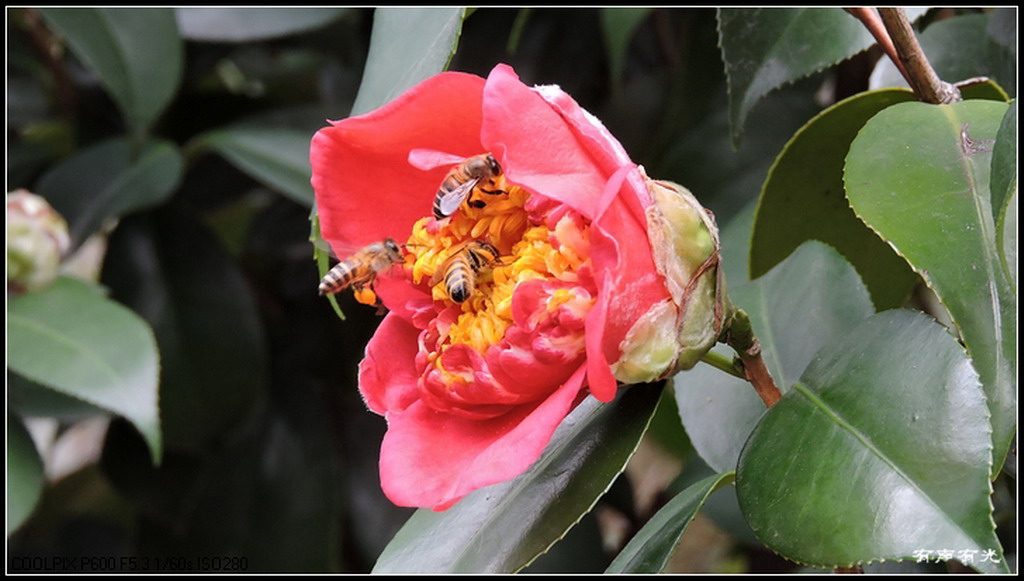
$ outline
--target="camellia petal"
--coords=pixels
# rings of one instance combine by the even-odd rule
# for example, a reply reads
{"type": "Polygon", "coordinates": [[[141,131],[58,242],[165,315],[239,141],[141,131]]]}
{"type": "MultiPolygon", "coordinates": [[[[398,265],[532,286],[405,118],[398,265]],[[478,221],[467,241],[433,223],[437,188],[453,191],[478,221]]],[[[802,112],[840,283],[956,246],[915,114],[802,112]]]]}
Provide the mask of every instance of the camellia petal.
{"type": "Polygon", "coordinates": [[[600,212],[591,230],[592,261],[598,282],[598,300],[587,322],[587,348],[588,364],[591,370],[590,389],[599,400],[610,401],[615,392],[615,380],[607,364],[618,359],[621,352],[621,344],[629,330],[650,308],[669,297],[662,277],[657,273],[646,233],[646,220],[634,213],[636,198],[628,194],[622,194],[621,187],[631,193],[634,182],[626,179],[633,171],[627,167],[617,172],[607,183],[599,204],[600,212]]]}
{"type": "Polygon", "coordinates": [[[580,147],[576,136],[559,113],[555,110],[535,91],[525,86],[508,65],[498,65],[490,74],[484,91],[482,140],[488,150],[501,158],[508,181],[568,205],[588,218],[594,217],[596,198],[594,193],[602,191],[606,177],[588,151],[580,147]]]}
{"type": "Polygon", "coordinates": [[[538,458],[560,422],[571,410],[580,392],[584,374],[582,369],[558,387],[543,401],[519,407],[500,417],[481,421],[438,412],[419,402],[400,412],[387,414],[388,430],[382,443],[380,468],[382,485],[388,498],[398,505],[430,507],[443,510],[473,490],[513,478],[525,470],[538,458]]]}
{"type": "Polygon", "coordinates": [[[423,216],[423,207],[429,208],[447,167],[425,172],[408,163],[409,151],[415,148],[432,149],[462,156],[474,155],[482,151],[480,136],[482,117],[481,104],[484,80],[474,75],[450,72],[429,78],[381,108],[361,116],[347,118],[319,131],[313,138],[311,146],[312,183],[316,196],[322,236],[334,245],[336,254],[343,256],[354,249],[387,237],[404,240],[415,221],[423,216]]]}
{"type": "Polygon", "coordinates": [[[414,367],[407,362],[415,359],[418,348],[416,339],[418,332],[410,323],[394,313],[389,313],[380,324],[367,346],[364,358],[359,367],[359,386],[368,408],[378,414],[404,410],[419,398],[418,377],[414,372],[414,367]]]}

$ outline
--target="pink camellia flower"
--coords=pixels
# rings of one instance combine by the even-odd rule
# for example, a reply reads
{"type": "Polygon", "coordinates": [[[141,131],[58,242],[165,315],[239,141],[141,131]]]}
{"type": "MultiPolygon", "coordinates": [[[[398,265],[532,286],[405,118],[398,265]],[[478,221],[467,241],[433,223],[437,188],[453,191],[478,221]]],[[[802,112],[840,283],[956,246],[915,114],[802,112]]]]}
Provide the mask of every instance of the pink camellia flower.
{"type": "Polygon", "coordinates": [[[354,249],[391,237],[404,248],[405,262],[377,276],[369,302],[378,299],[389,310],[367,347],[359,372],[359,387],[369,409],[385,417],[389,426],[381,448],[380,469],[383,492],[397,505],[446,509],[471,491],[518,476],[539,457],[560,422],[587,393],[606,403],[614,398],[619,384],[649,381],[694,364],[719,337],[722,316],[717,269],[717,231],[709,216],[678,186],[649,180],[604,126],[556,86],[527,87],[507,65],[498,65],[486,78],[449,71],[427,79],[377,111],[336,122],[318,132],[311,143],[311,163],[322,235],[342,257],[354,249]],[[501,174],[481,182],[456,212],[439,220],[431,213],[436,194],[457,160],[489,153],[500,164],[501,174]],[[449,292],[453,257],[463,257],[461,274],[476,282],[467,298],[457,303],[449,292]],[[696,258],[680,264],[675,247],[683,245],[696,258]],[[486,243],[493,252],[470,252],[486,243]],[[694,298],[712,298],[696,308],[694,298]],[[449,159],[437,166],[431,159],[449,159]]]}

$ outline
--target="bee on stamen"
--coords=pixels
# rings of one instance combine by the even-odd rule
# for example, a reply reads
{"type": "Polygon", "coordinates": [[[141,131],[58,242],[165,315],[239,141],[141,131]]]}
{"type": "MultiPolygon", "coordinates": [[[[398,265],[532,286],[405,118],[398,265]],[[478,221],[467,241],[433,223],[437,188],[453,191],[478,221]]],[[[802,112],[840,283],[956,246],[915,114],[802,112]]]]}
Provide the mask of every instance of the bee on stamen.
{"type": "Polygon", "coordinates": [[[478,277],[482,270],[500,264],[500,253],[491,243],[481,240],[472,240],[451,254],[449,258],[436,271],[429,284],[432,288],[443,279],[448,296],[454,303],[461,303],[467,300],[475,291],[478,277]]]}
{"type": "Polygon", "coordinates": [[[495,180],[502,174],[502,167],[492,154],[486,153],[464,158],[441,152],[417,149],[410,152],[410,162],[421,169],[430,169],[449,164],[455,164],[443,180],[435,196],[433,204],[433,215],[435,219],[442,220],[452,215],[467,199],[469,205],[475,208],[482,208],[487,204],[482,200],[469,198],[474,190],[491,195],[507,193],[497,187],[495,180]]]}

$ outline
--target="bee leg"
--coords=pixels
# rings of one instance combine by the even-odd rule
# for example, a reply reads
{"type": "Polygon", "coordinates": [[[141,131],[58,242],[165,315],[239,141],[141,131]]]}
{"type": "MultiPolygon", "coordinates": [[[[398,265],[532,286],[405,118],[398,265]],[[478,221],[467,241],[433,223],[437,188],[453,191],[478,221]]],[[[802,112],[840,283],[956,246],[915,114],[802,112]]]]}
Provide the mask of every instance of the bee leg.
{"type": "Polygon", "coordinates": [[[384,316],[389,310],[386,308],[378,295],[375,302],[374,307],[376,307],[376,312],[374,313],[378,316],[384,316]]]}
{"type": "Polygon", "coordinates": [[[376,308],[376,315],[381,316],[387,313],[387,309],[383,304],[380,298],[371,287],[367,287],[366,285],[353,285],[354,295],[358,296],[366,291],[373,293],[373,303],[369,304],[362,301],[358,301],[376,308]]]}
{"type": "Polygon", "coordinates": [[[484,208],[487,204],[483,200],[478,199],[474,200],[470,200],[466,203],[471,207],[478,209],[484,208]]]}

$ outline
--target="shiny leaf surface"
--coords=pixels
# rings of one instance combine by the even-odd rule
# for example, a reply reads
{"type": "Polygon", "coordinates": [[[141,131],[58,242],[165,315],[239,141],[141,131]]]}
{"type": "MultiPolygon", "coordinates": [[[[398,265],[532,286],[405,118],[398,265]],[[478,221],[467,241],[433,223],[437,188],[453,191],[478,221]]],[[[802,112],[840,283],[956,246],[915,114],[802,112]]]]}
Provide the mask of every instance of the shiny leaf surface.
{"type": "Polygon", "coordinates": [[[850,144],[864,123],[874,115],[892,104],[913,100],[913,94],[907,90],[894,89],[856,95],[825,110],[801,128],[787,144],[776,160],[763,187],[751,242],[751,279],[761,276],[806,240],[818,240],[833,246],[855,266],[871,292],[876,309],[902,307],[918,278],[902,259],[880,238],[859,220],[850,207],[843,188],[843,167],[850,144]]]}
{"type": "Polygon", "coordinates": [[[895,105],[874,116],[855,139],[848,154],[845,178],[847,195],[855,212],[910,263],[942,301],[963,337],[984,386],[992,416],[996,466],[1002,466],[1015,426],[1016,297],[1008,282],[999,253],[991,209],[990,176],[993,142],[1008,105],[994,101],[971,100],[949,105],[930,105],[914,102],[895,105]]]}
{"type": "MultiPolygon", "coordinates": [[[[806,242],[789,257],[761,278],[729,290],[733,303],[747,312],[760,343],[765,362],[783,393],[793,384],[822,345],[843,335],[874,312],[868,293],[856,272],[836,251],[818,242],[806,242]]],[[[699,365],[693,369],[674,376],[675,393],[681,419],[694,446],[707,464],[718,473],[732,471],[744,442],[765,410],[765,406],[747,382],[707,365],[699,365]]],[[[735,353],[721,344],[714,350],[730,358],[735,353]]]]}
{"type": "Polygon", "coordinates": [[[314,197],[310,181],[312,172],[309,160],[310,133],[286,128],[240,126],[215,130],[198,138],[191,147],[200,148],[209,148],[221,155],[239,169],[270,188],[307,207],[312,206],[314,197]]]}
{"type": "Polygon", "coordinates": [[[304,8],[294,7],[284,8],[236,7],[180,7],[175,9],[175,16],[183,37],[190,40],[213,42],[235,42],[239,43],[276,38],[308,31],[324,26],[341,17],[351,9],[345,8],[304,8]]]}
{"type": "Polygon", "coordinates": [[[41,8],[41,13],[60,35],[64,36],[75,54],[96,74],[118,104],[136,135],[145,134],[174,97],[182,78],[184,55],[184,44],[179,36],[173,8],[41,8]]]}
{"type": "MultiPolygon", "coordinates": [[[[839,62],[860,52],[874,43],[874,38],[862,24],[840,8],[774,8],[719,8],[719,33],[722,55],[728,77],[730,122],[734,144],[738,142],[747,116],[760,99],[773,90],[839,62]]],[[[911,19],[923,12],[923,8],[909,12],[911,19]]]]}
{"type": "Polygon", "coordinates": [[[429,7],[380,7],[375,10],[372,35],[362,82],[351,113],[357,115],[368,112],[386,103],[417,83],[444,70],[455,51],[462,25],[465,9],[460,7],[447,8],[429,7]]]}
{"type": "Polygon", "coordinates": [[[1017,166],[1017,102],[1013,101],[1000,124],[993,149],[991,175],[992,209],[996,223],[998,244],[1004,267],[1015,290],[1017,286],[1016,218],[1017,166]]]}
{"type": "MultiPolygon", "coordinates": [[[[1012,96],[1016,94],[1016,68],[1015,41],[1012,46],[1004,45],[986,30],[993,26],[1004,27],[1015,30],[1015,14],[1004,10],[996,10],[983,14],[965,14],[932,22],[918,37],[922,50],[938,76],[945,81],[953,83],[977,77],[987,77],[993,79],[1012,96]]],[[[870,87],[907,87],[906,82],[889,59],[881,59],[871,77],[870,87]]]]}
{"type": "Polygon", "coordinates": [[[106,298],[93,287],[77,280],[62,277],[46,290],[22,295],[10,301],[8,308],[8,367],[16,372],[43,385],[124,417],[130,421],[144,437],[155,462],[159,462],[163,447],[158,405],[158,374],[160,358],[152,331],[145,321],[128,309],[106,298]]]}
{"type": "Polygon", "coordinates": [[[961,346],[943,327],[921,312],[893,310],[878,314],[820,351],[791,391],[765,414],[744,448],[737,469],[737,493],[742,508],[754,532],[768,547],[789,559],[806,564],[830,567],[873,561],[916,557],[915,550],[949,550],[949,558],[964,558],[962,551],[975,551],[974,565],[985,572],[1001,570],[992,562],[982,563],[981,552],[992,548],[1002,560],[991,514],[989,474],[991,463],[988,412],[978,378],[961,346]]]}

